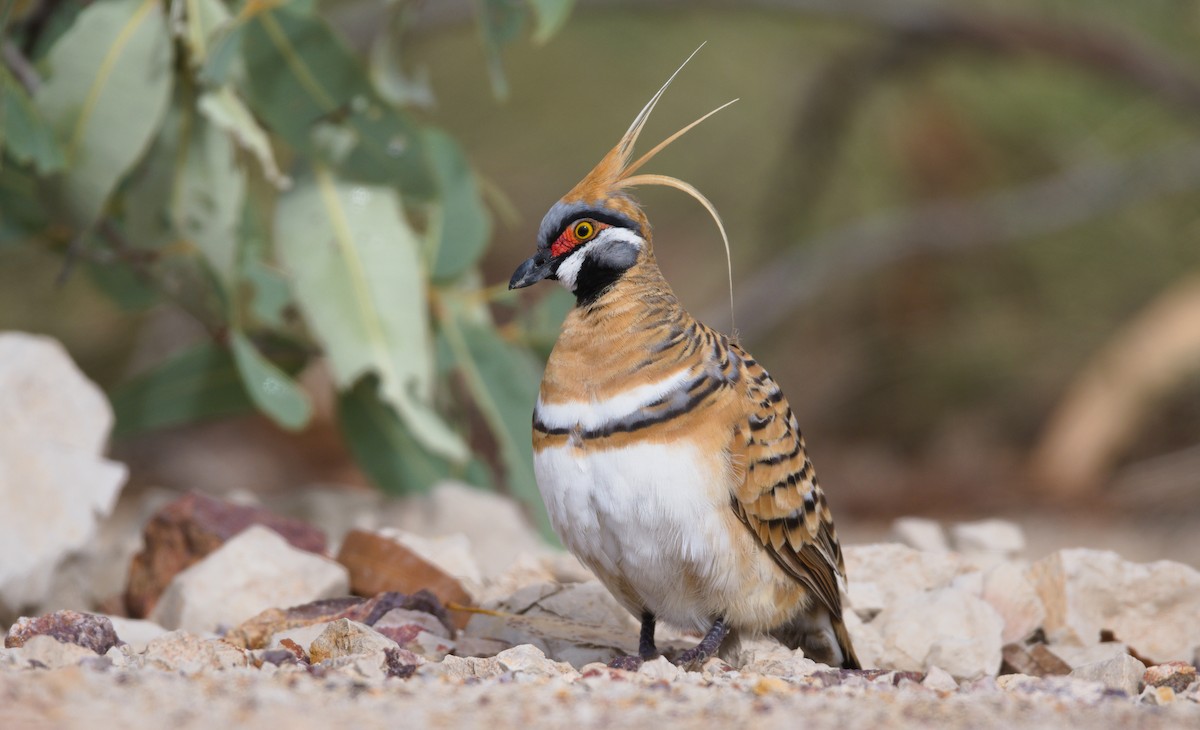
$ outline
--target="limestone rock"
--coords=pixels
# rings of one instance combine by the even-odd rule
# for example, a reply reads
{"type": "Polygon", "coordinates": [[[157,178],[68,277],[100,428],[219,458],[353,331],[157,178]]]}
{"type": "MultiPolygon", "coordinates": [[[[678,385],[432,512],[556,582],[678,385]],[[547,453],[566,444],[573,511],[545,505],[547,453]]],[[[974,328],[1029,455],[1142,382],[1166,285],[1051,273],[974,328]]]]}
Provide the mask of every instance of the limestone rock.
{"type": "Polygon", "coordinates": [[[271,607],[292,605],[343,594],[348,590],[348,581],[345,569],[333,561],[293,547],[281,536],[266,527],[255,525],[245,530],[200,561],[175,576],[162,596],[150,618],[168,629],[181,628],[196,632],[203,632],[236,625],[271,607]]]}
{"type": "Polygon", "coordinates": [[[912,517],[903,517],[895,520],[892,525],[891,532],[896,541],[916,550],[934,552],[948,552],[949,546],[943,528],[939,522],[932,519],[912,517]]]}
{"type": "MultiPolygon", "coordinates": [[[[415,593],[421,590],[428,590],[444,604],[471,605],[472,599],[458,580],[418,555],[404,544],[380,534],[361,530],[354,530],[346,535],[338,554],[338,560],[349,572],[351,589],[358,595],[371,596],[384,592],[415,593]]],[[[460,614],[453,618],[461,628],[468,618],[460,614]]]]}
{"type": "Polygon", "coordinates": [[[398,542],[411,550],[418,556],[459,581],[471,596],[482,586],[484,581],[482,573],[473,553],[470,540],[466,535],[459,533],[434,537],[425,537],[392,527],[379,528],[376,534],[398,542]]]}
{"type": "Polygon", "coordinates": [[[540,649],[527,644],[513,647],[496,655],[495,660],[504,671],[512,672],[517,679],[531,677],[556,677],[563,676],[571,678],[579,676],[577,671],[569,664],[548,659],[540,649]]]}
{"type": "Polygon", "coordinates": [[[136,651],[143,651],[150,641],[167,633],[167,629],[151,621],[113,616],[107,616],[120,640],[130,646],[136,651]]]}
{"type": "Polygon", "coordinates": [[[49,338],[14,332],[0,333],[0,448],[0,572],[0,606],[15,611],[41,602],[48,592],[54,570],[64,557],[92,541],[98,520],[111,513],[128,472],[123,465],[103,459],[103,452],[113,420],[110,407],[102,392],[82,374],[59,343],[49,338]]]}
{"type": "Polygon", "coordinates": [[[272,636],[300,627],[326,623],[346,618],[372,626],[393,610],[400,609],[417,612],[437,622],[442,636],[449,636],[453,629],[447,612],[436,597],[426,591],[420,591],[411,595],[390,592],[380,594],[368,599],[354,596],[321,600],[286,608],[270,608],[248,619],[225,635],[227,641],[243,648],[258,649],[270,645],[272,636]]]}
{"type": "Polygon", "coordinates": [[[991,606],[984,601],[961,591],[946,588],[907,596],[883,611],[876,619],[885,646],[879,663],[886,669],[925,671],[936,664],[959,680],[995,674],[1001,663],[1001,635],[1004,622],[991,606]]]}
{"type": "Polygon", "coordinates": [[[485,580],[493,578],[507,571],[522,554],[542,556],[552,553],[515,501],[506,496],[461,483],[447,481],[437,484],[429,494],[397,500],[387,510],[381,523],[397,527],[411,534],[426,537],[438,537],[458,533],[468,535],[473,556],[485,580]]]}
{"type": "Polygon", "coordinates": [[[1024,550],[1026,544],[1022,529],[1015,523],[999,519],[989,519],[974,522],[958,523],[951,528],[952,541],[956,550],[964,554],[990,555],[1002,558],[1011,558],[1024,550]]]}
{"type": "Polygon", "coordinates": [[[1036,644],[1026,647],[1016,643],[1009,643],[1002,648],[1002,657],[1001,674],[1015,673],[1038,677],[1068,675],[1073,667],[1043,644],[1036,644]]]}
{"type": "Polygon", "coordinates": [[[1097,643],[1102,629],[1111,630],[1118,639],[1155,661],[1191,660],[1193,650],[1200,642],[1200,572],[1186,565],[1169,561],[1141,564],[1128,562],[1111,552],[1086,549],[1059,550],[1034,564],[1029,573],[1046,610],[1045,629],[1052,643],[1087,645],[1097,643]]]}
{"type": "Polygon", "coordinates": [[[1129,654],[1128,646],[1120,642],[1101,642],[1101,643],[1082,646],[1064,643],[1053,644],[1053,652],[1066,662],[1070,667],[1075,668],[1088,664],[1105,661],[1121,655],[1129,654]]]}
{"type": "Polygon", "coordinates": [[[98,658],[96,653],[87,648],[68,642],[62,642],[47,634],[32,635],[22,646],[12,648],[14,656],[23,661],[32,668],[53,669],[76,665],[85,660],[98,658]]]}
{"type": "Polygon", "coordinates": [[[959,685],[949,673],[934,664],[928,670],[924,678],[921,683],[924,687],[937,691],[950,692],[957,691],[959,685]]]}
{"type": "Polygon", "coordinates": [[[1017,562],[1002,562],[987,571],[983,576],[982,596],[997,612],[1005,623],[1001,641],[1007,644],[1025,639],[1041,626],[1045,618],[1045,611],[1035,586],[1027,576],[1027,567],[1017,562]]]}
{"type": "Polygon", "coordinates": [[[1070,677],[1100,682],[1110,689],[1120,690],[1131,697],[1138,696],[1142,678],[1146,671],[1146,666],[1141,662],[1128,654],[1124,654],[1105,661],[1084,665],[1075,669],[1071,672],[1070,677]]]}
{"type": "Polygon", "coordinates": [[[328,624],[320,635],[312,641],[309,647],[309,655],[314,664],[330,659],[356,655],[368,655],[398,647],[396,642],[365,625],[348,619],[339,619],[328,624]]]}
{"type": "Polygon", "coordinates": [[[172,631],[149,642],[143,655],[143,661],[146,666],[188,675],[195,675],[247,665],[248,659],[243,651],[218,639],[205,639],[184,631],[172,631]]]}
{"type": "Polygon", "coordinates": [[[131,616],[141,618],[149,616],[163,592],[177,574],[205,557],[252,525],[261,525],[270,528],[295,548],[320,555],[325,553],[326,537],[322,531],[304,522],[279,516],[259,507],[236,504],[197,493],[190,493],[165,505],[144,526],[144,546],[131,563],[125,602],[131,616]]]}
{"type": "Polygon", "coordinates": [[[882,606],[891,606],[904,597],[949,585],[958,574],[968,572],[969,568],[959,557],[952,553],[922,552],[906,546],[894,543],[844,547],[846,570],[853,596],[855,583],[872,583],[875,587],[877,599],[882,606]]]}
{"type": "Polygon", "coordinates": [[[107,617],[67,610],[63,610],[35,618],[23,617],[10,627],[5,640],[5,647],[21,647],[33,636],[46,635],[64,643],[73,644],[92,651],[96,654],[104,654],[119,641],[111,621],[107,617]]]}

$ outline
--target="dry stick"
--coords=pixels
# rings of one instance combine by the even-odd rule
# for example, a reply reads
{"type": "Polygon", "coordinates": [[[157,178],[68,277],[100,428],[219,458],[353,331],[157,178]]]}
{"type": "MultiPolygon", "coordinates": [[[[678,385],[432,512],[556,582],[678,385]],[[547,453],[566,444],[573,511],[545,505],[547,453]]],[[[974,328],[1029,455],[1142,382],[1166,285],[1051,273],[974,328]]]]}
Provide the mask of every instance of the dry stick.
{"type": "MultiPolygon", "coordinates": [[[[745,340],[763,336],[788,318],[789,312],[819,297],[828,285],[872,272],[919,252],[957,252],[981,249],[1058,231],[1115,211],[1119,207],[1200,187],[1200,143],[1170,146],[1120,163],[1082,165],[1041,181],[968,200],[937,202],[875,216],[812,238],[803,247],[790,249],[740,283],[737,313],[745,340]]],[[[705,321],[718,327],[723,324],[723,309],[715,306],[705,321]]]]}

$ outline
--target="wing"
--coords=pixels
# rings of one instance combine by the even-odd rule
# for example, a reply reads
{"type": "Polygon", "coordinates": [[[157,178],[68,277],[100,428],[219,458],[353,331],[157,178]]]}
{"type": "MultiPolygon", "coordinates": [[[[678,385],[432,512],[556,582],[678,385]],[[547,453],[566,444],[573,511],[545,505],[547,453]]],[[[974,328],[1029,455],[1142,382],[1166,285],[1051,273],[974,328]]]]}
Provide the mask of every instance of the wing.
{"type": "Polygon", "coordinates": [[[731,501],[734,511],[783,570],[807,587],[837,620],[842,616],[838,577],[844,574],[844,564],[834,525],[794,416],[778,385],[752,357],[737,348],[745,369],[745,417],[734,432],[732,450],[744,476],[735,486],[731,501]]]}

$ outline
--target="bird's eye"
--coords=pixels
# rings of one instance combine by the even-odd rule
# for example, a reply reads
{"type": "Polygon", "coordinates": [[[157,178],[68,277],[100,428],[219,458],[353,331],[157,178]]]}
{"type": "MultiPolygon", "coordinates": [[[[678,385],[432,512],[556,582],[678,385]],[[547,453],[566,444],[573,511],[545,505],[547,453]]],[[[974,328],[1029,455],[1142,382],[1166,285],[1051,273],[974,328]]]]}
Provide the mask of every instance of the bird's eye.
{"type": "Polygon", "coordinates": [[[573,228],[573,233],[576,239],[580,241],[586,241],[593,237],[596,233],[596,226],[592,222],[584,220],[576,223],[573,228]]]}

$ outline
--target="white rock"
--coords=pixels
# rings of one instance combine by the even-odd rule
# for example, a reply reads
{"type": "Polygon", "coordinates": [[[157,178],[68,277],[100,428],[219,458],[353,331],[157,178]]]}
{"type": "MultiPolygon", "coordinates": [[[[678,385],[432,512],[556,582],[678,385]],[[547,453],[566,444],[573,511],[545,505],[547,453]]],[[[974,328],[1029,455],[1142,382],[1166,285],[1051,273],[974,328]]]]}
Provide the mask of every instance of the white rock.
{"type": "Polygon", "coordinates": [[[1139,692],[1141,680],[1147,668],[1142,662],[1127,654],[1123,654],[1108,660],[1084,665],[1072,670],[1069,677],[1101,682],[1108,688],[1122,691],[1131,697],[1136,697],[1139,692]]]}
{"type": "Polygon", "coordinates": [[[898,542],[917,550],[935,552],[945,552],[950,549],[943,528],[939,522],[932,519],[912,517],[903,517],[895,520],[892,525],[892,535],[898,542]]]}
{"type": "Polygon", "coordinates": [[[1014,556],[1025,548],[1025,540],[1023,532],[1019,525],[1009,521],[997,519],[988,519],[974,522],[958,523],[951,528],[952,541],[956,550],[965,554],[993,554],[1006,558],[1014,556]]]}
{"type": "Polygon", "coordinates": [[[151,621],[114,616],[106,616],[111,622],[119,639],[132,647],[133,651],[143,651],[151,641],[167,633],[167,629],[151,621]]]}
{"type": "Polygon", "coordinates": [[[1098,642],[1102,628],[1112,630],[1117,638],[1156,662],[1192,659],[1194,649],[1200,643],[1200,572],[1180,563],[1165,561],[1143,564],[1127,562],[1112,552],[1084,549],[1060,550],[1034,564],[1029,573],[1046,610],[1045,629],[1052,643],[1087,645],[1098,642]]]}
{"type": "Polygon", "coordinates": [[[884,610],[872,624],[878,624],[884,647],[880,660],[881,668],[903,670],[926,671],[935,664],[960,680],[995,674],[1001,662],[1003,620],[988,603],[965,592],[947,588],[920,594],[911,594],[884,610]]]}
{"type": "MultiPolygon", "coordinates": [[[[456,642],[447,637],[448,631],[435,616],[422,612],[404,609],[392,609],[375,623],[372,628],[396,641],[401,647],[432,661],[439,661],[456,648],[456,642]]],[[[495,654],[508,647],[500,647],[495,654]]]]}
{"type": "Polygon", "coordinates": [[[663,656],[659,656],[654,659],[644,662],[637,672],[639,676],[652,681],[673,681],[687,674],[684,670],[674,664],[663,656]]]}
{"type": "Polygon", "coordinates": [[[332,560],[292,547],[283,537],[266,527],[254,525],[240,533],[203,559],[176,575],[166,589],[151,615],[152,620],[167,628],[180,628],[196,632],[214,631],[219,627],[235,626],[269,608],[294,606],[320,599],[344,595],[348,592],[349,579],[346,569],[332,560]]]}
{"type": "Polygon", "coordinates": [[[548,555],[551,551],[513,500],[502,495],[457,482],[444,482],[435,486],[429,494],[398,500],[387,510],[380,524],[394,526],[416,535],[434,537],[460,533],[470,536],[473,555],[486,580],[504,573],[522,553],[548,555]]]}
{"type": "Polygon", "coordinates": [[[511,672],[518,677],[554,677],[558,676],[575,677],[579,676],[578,672],[569,664],[548,659],[541,650],[531,645],[526,644],[513,647],[498,654],[495,659],[504,670],[511,672]]]}
{"type": "Polygon", "coordinates": [[[61,345],[52,339],[15,332],[0,333],[0,449],[0,573],[0,603],[13,610],[41,602],[48,591],[55,568],[66,555],[90,543],[98,520],[111,512],[128,473],[123,465],[101,458],[112,422],[111,409],[103,393],[80,372],[61,345]]]}
{"type": "Polygon", "coordinates": [[[310,643],[309,650],[311,661],[315,664],[326,660],[358,655],[372,655],[390,649],[399,648],[395,641],[358,622],[343,618],[328,623],[320,635],[310,643]]]}
{"type": "Polygon", "coordinates": [[[326,630],[331,622],[322,622],[303,626],[290,628],[273,634],[267,648],[274,649],[283,648],[282,641],[287,638],[309,653],[312,642],[326,630]]]}
{"type": "Polygon", "coordinates": [[[939,667],[935,665],[930,667],[921,683],[925,687],[937,691],[957,691],[958,687],[956,680],[947,672],[939,667]]]}
{"type": "Polygon", "coordinates": [[[1088,664],[1105,661],[1121,655],[1128,655],[1128,648],[1122,642],[1105,642],[1083,646],[1078,646],[1070,644],[1055,644],[1050,647],[1054,654],[1058,656],[1073,669],[1088,664]]]}
{"type": "Polygon", "coordinates": [[[954,553],[923,552],[897,543],[885,543],[859,546],[845,546],[844,551],[847,577],[852,595],[855,583],[873,583],[881,606],[891,606],[903,597],[946,586],[959,574],[969,571],[969,567],[954,553]]]}
{"type": "Polygon", "coordinates": [[[1042,625],[1045,618],[1045,611],[1034,585],[1027,576],[1027,565],[1015,562],[1001,562],[983,575],[982,597],[994,608],[1004,621],[1002,640],[1005,644],[1023,640],[1042,625]]]}
{"type": "Polygon", "coordinates": [[[880,625],[876,620],[865,624],[856,611],[844,611],[844,622],[861,665],[867,669],[880,667],[880,661],[884,653],[884,646],[882,637],[880,633],[880,625]]]}
{"type": "Polygon", "coordinates": [[[62,642],[48,635],[33,635],[21,647],[12,650],[16,656],[38,668],[55,669],[67,666],[73,666],[86,659],[93,659],[98,656],[94,651],[72,643],[62,642]]]}
{"type": "Polygon", "coordinates": [[[243,651],[218,639],[205,639],[185,631],[172,631],[149,642],[143,655],[144,665],[170,671],[174,671],[187,675],[195,675],[247,665],[247,657],[243,651]]]}

